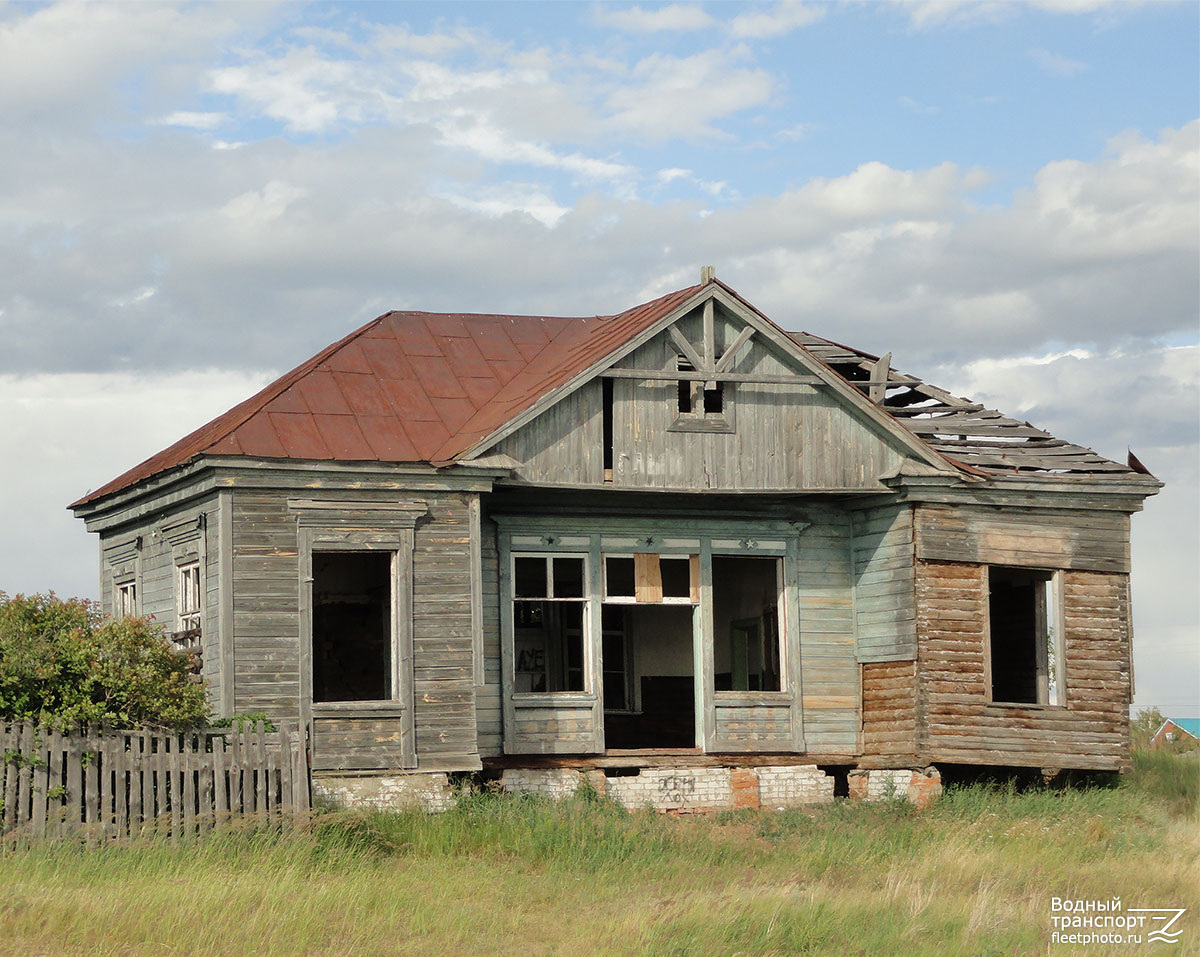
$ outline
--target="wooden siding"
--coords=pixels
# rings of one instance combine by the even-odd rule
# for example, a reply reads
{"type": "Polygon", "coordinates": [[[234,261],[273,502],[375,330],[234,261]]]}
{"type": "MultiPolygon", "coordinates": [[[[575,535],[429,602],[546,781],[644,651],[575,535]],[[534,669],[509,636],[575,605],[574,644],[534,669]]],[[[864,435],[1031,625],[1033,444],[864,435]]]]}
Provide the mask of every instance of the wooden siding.
{"type": "MultiPolygon", "coordinates": [[[[304,494],[352,504],[365,501],[422,504],[429,510],[416,527],[412,570],[413,700],[418,769],[466,770],[477,766],[470,582],[470,545],[468,493],[395,492],[309,488],[304,494]]],[[[233,611],[235,642],[235,706],[238,713],[259,711],[289,720],[301,713],[299,557],[296,520],[288,508],[289,491],[236,489],[233,496],[233,611]]],[[[338,718],[330,725],[314,728],[314,734],[339,735],[334,767],[394,767],[389,750],[395,742],[389,729],[369,723],[358,728],[345,724],[366,719],[338,718]],[[356,743],[358,758],[353,758],[343,750],[356,743]],[[390,755],[382,765],[380,755],[390,755]]],[[[375,724],[396,719],[374,718],[375,724]]]]}
{"type": "Polygon", "coordinates": [[[906,505],[887,505],[852,513],[857,655],[860,662],[911,660],[916,654],[916,633],[913,573],[913,528],[911,507],[906,505]]]}
{"type": "Polygon", "coordinates": [[[965,563],[917,562],[919,697],[924,709],[921,744],[925,760],[958,763],[1115,770],[1129,766],[1128,724],[1129,676],[1128,580],[1126,575],[1068,571],[1063,574],[1066,672],[1066,706],[992,704],[987,683],[987,641],[988,601],[985,566],[965,563]]]}
{"type": "Polygon", "coordinates": [[[219,625],[219,527],[216,495],[164,512],[155,513],[138,521],[101,534],[101,606],[110,615],[114,610],[114,566],[136,567],[138,614],[155,619],[169,635],[177,625],[176,588],[176,569],[185,556],[202,562],[201,646],[202,676],[207,684],[210,709],[220,712],[221,708],[219,625]],[[170,533],[181,526],[194,526],[195,540],[177,545],[178,536],[170,533]],[[134,544],[140,537],[141,549],[134,544]]]}
{"type": "Polygon", "coordinates": [[[602,385],[600,379],[595,379],[567,396],[496,446],[496,451],[508,455],[521,464],[514,474],[525,481],[549,484],[601,484],[604,480],[602,400],[602,385]]]}
{"type": "Polygon", "coordinates": [[[850,553],[851,531],[848,514],[834,507],[815,507],[805,510],[805,519],[811,523],[799,536],[798,581],[800,627],[801,689],[806,750],[819,754],[854,754],[858,748],[859,714],[858,666],[855,659],[855,631],[852,572],[850,553]]]}
{"type": "Polygon", "coordinates": [[[915,762],[918,751],[918,699],[917,665],[915,660],[870,662],[862,664],[862,754],[867,757],[879,757],[915,762]]]}
{"type": "Polygon", "coordinates": [[[477,727],[479,752],[482,757],[498,756],[503,753],[502,733],[500,605],[499,600],[499,560],[496,525],[485,514],[481,522],[484,675],[484,686],[477,690],[477,727]]]}
{"type": "Polygon", "coordinates": [[[730,752],[788,752],[793,750],[793,739],[790,701],[778,704],[757,703],[753,704],[726,704],[718,699],[715,708],[715,732],[719,750],[730,752]],[[723,742],[735,742],[737,747],[723,746],[723,742]]]}
{"type": "Polygon", "coordinates": [[[919,559],[1047,568],[1057,568],[1124,573],[1129,573],[1129,516],[1121,512],[992,507],[979,505],[918,505],[915,512],[916,552],[919,559]]]}
{"type": "MultiPolygon", "coordinates": [[[[879,488],[878,476],[895,469],[906,457],[896,441],[824,387],[796,384],[726,383],[725,400],[732,431],[677,431],[677,382],[617,378],[613,380],[613,487],[681,490],[879,488]]],[[[603,482],[602,396],[599,380],[595,380],[551,408],[496,446],[522,464],[514,471],[518,480],[539,484],[598,485],[603,482]]],[[[809,375],[793,360],[755,335],[732,371],[760,375],[809,375]]],[[[672,368],[678,353],[665,330],[622,361],[622,368],[660,371],[672,368]]],[[[717,341],[720,347],[733,342],[743,326],[717,312],[717,341]]],[[[676,324],[694,344],[701,340],[699,311],[676,324]]]]}

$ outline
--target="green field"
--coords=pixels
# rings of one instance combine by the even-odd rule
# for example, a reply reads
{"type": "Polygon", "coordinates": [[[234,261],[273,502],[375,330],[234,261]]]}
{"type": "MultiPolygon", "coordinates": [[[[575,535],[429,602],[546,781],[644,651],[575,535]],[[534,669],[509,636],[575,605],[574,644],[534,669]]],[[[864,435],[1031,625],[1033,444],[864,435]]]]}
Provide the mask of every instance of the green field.
{"type": "Polygon", "coordinates": [[[486,794],[469,796],[443,815],[326,813],[303,832],[223,834],[184,848],[153,844],[92,849],[55,845],[0,853],[0,954],[162,955],[585,954],[779,954],[958,955],[1068,953],[1200,953],[1200,831],[1197,813],[1197,762],[1186,757],[1143,753],[1119,787],[1026,792],[975,787],[952,790],[926,813],[901,804],[841,804],[788,812],[733,812],[713,817],[674,818],[648,813],[630,814],[586,795],[561,803],[486,794]],[[1187,907],[1180,944],[1051,946],[1051,898],[1121,899],[1124,907],[1187,907]]]}

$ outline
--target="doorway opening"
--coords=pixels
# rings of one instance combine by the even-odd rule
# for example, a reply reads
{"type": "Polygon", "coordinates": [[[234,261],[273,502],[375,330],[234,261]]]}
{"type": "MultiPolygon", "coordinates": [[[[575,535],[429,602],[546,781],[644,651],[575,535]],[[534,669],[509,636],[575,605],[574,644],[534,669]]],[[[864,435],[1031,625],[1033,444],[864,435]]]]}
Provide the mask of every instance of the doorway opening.
{"type": "Polygon", "coordinates": [[[608,750],[689,749],[696,747],[695,722],[695,680],[692,605],[606,603],[602,606],[605,744],[608,750]]]}

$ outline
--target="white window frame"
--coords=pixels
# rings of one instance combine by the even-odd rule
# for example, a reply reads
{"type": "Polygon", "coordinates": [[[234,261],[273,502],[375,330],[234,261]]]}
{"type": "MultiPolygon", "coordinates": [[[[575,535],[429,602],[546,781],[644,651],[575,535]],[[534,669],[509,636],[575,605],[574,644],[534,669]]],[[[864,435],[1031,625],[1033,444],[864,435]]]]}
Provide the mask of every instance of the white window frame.
{"type": "Polygon", "coordinates": [[[201,631],[203,616],[203,579],[199,558],[176,565],[176,631],[181,632],[201,631]]]}
{"type": "Polygon", "coordinates": [[[139,598],[136,578],[130,578],[122,581],[114,581],[114,617],[120,619],[128,617],[134,617],[138,616],[139,598]]]}
{"type": "MultiPolygon", "coordinates": [[[[714,691],[715,701],[726,701],[759,697],[765,700],[777,699],[792,695],[789,685],[790,677],[790,657],[787,636],[788,621],[786,588],[788,556],[773,550],[760,552],[730,551],[714,549],[711,554],[711,559],[726,558],[740,558],[769,559],[775,561],[776,577],[776,640],[778,644],[780,689],[773,691],[744,691],[728,690],[714,691]]],[[[714,651],[717,639],[714,628],[712,643],[714,651]]]]}
{"type": "Polygon", "coordinates": [[[539,691],[513,691],[513,699],[525,701],[542,701],[561,697],[577,698],[581,695],[594,696],[596,683],[591,664],[592,657],[589,651],[592,639],[591,616],[592,604],[595,598],[590,589],[591,573],[590,556],[588,552],[564,551],[559,552],[541,551],[511,551],[509,555],[509,580],[511,584],[508,607],[505,611],[513,638],[513,656],[509,665],[514,689],[516,684],[516,638],[517,634],[516,603],[538,601],[567,604],[572,602],[582,606],[582,665],[583,677],[582,690],[539,691]],[[516,560],[542,558],[546,563],[547,597],[517,596],[516,591],[516,560]],[[582,596],[554,597],[553,559],[583,559],[582,596]]]}

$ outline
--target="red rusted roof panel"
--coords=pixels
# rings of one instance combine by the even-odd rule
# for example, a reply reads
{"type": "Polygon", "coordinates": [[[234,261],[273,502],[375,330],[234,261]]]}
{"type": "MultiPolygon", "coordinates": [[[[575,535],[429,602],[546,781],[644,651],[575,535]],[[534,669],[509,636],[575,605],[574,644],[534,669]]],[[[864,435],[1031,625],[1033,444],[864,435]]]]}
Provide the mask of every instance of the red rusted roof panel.
{"type": "Polygon", "coordinates": [[[545,395],[609,354],[629,338],[692,296],[699,287],[690,287],[615,316],[580,318],[391,312],[377,318],[273,382],[252,397],[72,505],[82,505],[121,490],[154,475],[184,465],[203,454],[249,455],[263,458],[373,460],[393,462],[443,461],[474,445],[545,395]]]}

